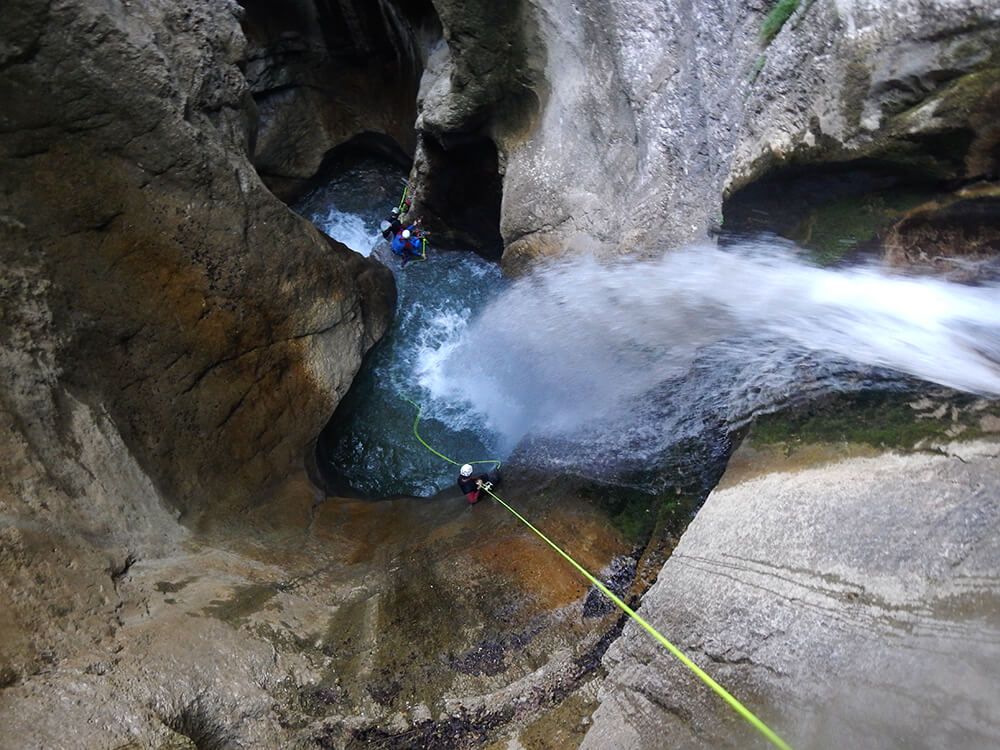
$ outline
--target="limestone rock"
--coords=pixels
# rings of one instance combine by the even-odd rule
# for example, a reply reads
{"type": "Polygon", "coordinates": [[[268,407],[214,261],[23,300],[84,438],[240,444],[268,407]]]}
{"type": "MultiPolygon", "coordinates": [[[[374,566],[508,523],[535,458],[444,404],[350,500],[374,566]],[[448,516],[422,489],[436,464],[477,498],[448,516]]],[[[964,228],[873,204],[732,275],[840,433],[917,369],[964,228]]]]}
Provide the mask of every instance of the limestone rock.
{"type": "MultiPolygon", "coordinates": [[[[765,475],[732,478],[709,496],[638,611],[795,747],[883,748],[984,747],[1000,742],[995,700],[1000,691],[1000,617],[997,606],[1000,516],[997,442],[983,441],[946,447],[943,454],[885,455],[849,458],[798,471],[779,462],[765,475]]],[[[609,674],[583,748],[724,747],[767,747],[750,727],[640,629],[630,624],[605,658],[609,674]]]]}
{"type": "Polygon", "coordinates": [[[246,157],[252,104],[239,64],[245,52],[236,3],[142,3],[107,6],[83,2],[40,3],[23,0],[4,5],[2,16],[12,52],[0,76],[0,95],[5,103],[0,138],[4,191],[0,206],[5,293],[3,346],[16,366],[4,371],[5,391],[22,430],[35,446],[59,441],[60,401],[67,394],[106,415],[160,491],[183,508],[255,493],[297,465],[348,386],[365,350],[382,334],[393,309],[392,282],[387,270],[328,240],[269,194],[246,157]]]}
{"type": "Polygon", "coordinates": [[[876,158],[908,168],[912,173],[951,179],[977,179],[996,174],[997,110],[1000,105],[1000,75],[994,53],[1000,38],[1000,11],[994,3],[898,2],[889,8],[875,3],[853,2],[844,4],[805,4],[774,42],[763,53],[765,60],[752,86],[745,129],[735,151],[727,189],[733,189],[766,169],[788,164],[797,165],[876,158]]]}
{"type": "Polygon", "coordinates": [[[414,150],[415,93],[423,64],[418,36],[422,22],[432,23],[434,18],[410,14],[389,1],[330,3],[302,0],[289,3],[272,0],[246,0],[243,24],[248,40],[246,75],[257,106],[258,118],[253,161],[269,188],[288,202],[305,190],[331,150],[361,135],[367,145],[403,159],[414,150]]]}
{"type": "Polygon", "coordinates": [[[942,200],[929,202],[914,209],[893,225],[884,238],[887,260],[894,265],[904,265],[909,268],[920,267],[947,274],[952,278],[963,280],[975,280],[979,266],[974,262],[995,260],[1000,253],[1000,186],[993,185],[977,185],[959,190],[942,200]]]}
{"type": "MultiPolygon", "coordinates": [[[[630,0],[594,3],[547,2],[509,5],[507,15],[517,17],[507,65],[494,64],[494,29],[507,29],[503,22],[482,28],[471,22],[481,13],[477,5],[436,2],[447,48],[425,73],[418,126],[424,138],[442,144],[475,136],[494,143],[503,184],[500,221],[506,271],[517,272],[545,258],[568,252],[602,254],[656,252],[687,243],[719,229],[724,196],[788,166],[861,163],[874,159],[931,180],[996,178],[997,10],[995,2],[802,3],[769,44],[761,39],[761,27],[771,2],[653,3],[630,0]]],[[[448,162],[427,158],[423,168],[418,147],[418,184],[431,192],[436,181],[448,179],[448,162]]]]}

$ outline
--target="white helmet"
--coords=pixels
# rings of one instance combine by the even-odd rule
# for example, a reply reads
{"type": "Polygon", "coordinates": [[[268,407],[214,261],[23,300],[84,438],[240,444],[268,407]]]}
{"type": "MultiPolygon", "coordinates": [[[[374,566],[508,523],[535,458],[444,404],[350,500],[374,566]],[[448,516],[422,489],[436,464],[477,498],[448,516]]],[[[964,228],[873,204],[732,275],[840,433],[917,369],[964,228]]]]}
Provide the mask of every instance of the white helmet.
{"type": "Polygon", "coordinates": [[[391,225],[389,221],[385,220],[383,220],[380,224],[380,229],[381,231],[385,231],[389,229],[391,225]]]}
{"type": "Polygon", "coordinates": [[[468,477],[472,475],[473,469],[472,465],[468,464],[464,464],[460,470],[460,475],[463,477],[468,477]]]}
{"type": "Polygon", "coordinates": [[[411,235],[411,234],[410,230],[406,229],[405,228],[402,232],[402,237],[405,239],[409,239],[411,235]]]}

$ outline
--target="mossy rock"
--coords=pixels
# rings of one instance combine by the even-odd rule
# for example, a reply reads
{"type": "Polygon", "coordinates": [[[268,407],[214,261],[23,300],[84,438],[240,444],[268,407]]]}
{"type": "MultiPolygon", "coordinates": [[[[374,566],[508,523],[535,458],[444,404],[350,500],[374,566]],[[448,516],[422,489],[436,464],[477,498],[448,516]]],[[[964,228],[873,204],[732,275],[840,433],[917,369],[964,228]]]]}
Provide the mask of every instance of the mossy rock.
{"type": "Polygon", "coordinates": [[[853,250],[877,240],[883,231],[904,216],[906,211],[926,201],[933,194],[926,190],[913,189],[882,191],[841,197],[813,209],[789,234],[789,238],[811,251],[815,260],[820,264],[829,265],[840,261],[853,250]]]}
{"type": "Polygon", "coordinates": [[[1000,426],[1000,402],[983,400],[970,395],[941,392],[932,395],[875,391],[830,396],[788,413],[778,413],[759,417],[753,424],[748,439],[749,443],[758,447],[781,445],[789,452],[807,445],[832,444],[868,445],[875,448],[907,451],[928,449],[956,438],[971,439],[995,433],[1000,426]]]}

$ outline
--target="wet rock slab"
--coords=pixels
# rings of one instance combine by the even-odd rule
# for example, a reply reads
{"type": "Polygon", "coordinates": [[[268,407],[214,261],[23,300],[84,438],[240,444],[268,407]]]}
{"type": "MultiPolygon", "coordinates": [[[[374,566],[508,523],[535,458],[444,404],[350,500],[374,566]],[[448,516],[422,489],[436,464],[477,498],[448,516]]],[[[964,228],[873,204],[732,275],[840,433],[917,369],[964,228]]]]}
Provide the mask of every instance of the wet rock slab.
{"type": "MultiPolygon", "coordinates": [[[[735,455],[728,474],[691,524],[638,610],[795,747],[885,748],[984,747],[1000,743],[997,697],[1000,693],[1000,443],[987,435],[962,443],[924,437],[915,453],[900,453],[852,443],[748,444],[735,455]]],[[[767,744],[678,663],[630,624],[604,660],[609,672],[583,748],[755,747],[767,744]]],[[[980,410],[977,425],[988,434],[992,417],[980,410]]],[[[963,418],[939,414],[955,428],[963,418]]],[[[915,404],[929,414],[932,403],[915,404]]]]}
{"type": "MultiPolygon", "coordinates": [[[[176,746],[331,747],[362,746],[377,739],[386,747],[453,746],[483,740],[513,720],[527,720],[562,700],[594,669],[616,629],[617,616],[583,617],[588,585],[505,510],[488,500],[470,507],[456,490],[428,500],[405,498],[375,502],[331,499],[316,505],[314,490],[300,478],[276,492],[271,502],[210,519],[169,556],[135,561],[118,576],[114,631],[0,691],[0,711],[4,724],[0,748],[57,747],[71,735],[87,746],[176,746]]],[[[571,495],[536,500],[517,486],[509,488],[522,510],[598,572],[627,546],[599,510],[571,495]]]]}

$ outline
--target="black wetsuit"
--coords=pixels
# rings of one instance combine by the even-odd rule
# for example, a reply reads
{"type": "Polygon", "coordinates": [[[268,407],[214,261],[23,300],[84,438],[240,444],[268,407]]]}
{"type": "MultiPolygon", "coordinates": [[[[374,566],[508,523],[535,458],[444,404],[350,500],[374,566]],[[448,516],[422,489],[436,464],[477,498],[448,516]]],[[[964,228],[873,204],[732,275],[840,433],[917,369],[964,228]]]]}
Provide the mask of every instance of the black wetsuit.
{"type": "Polygon", "coordinates": [[[390,240],[402,230],[402,225],[398,218],[390,217],[386,220],[389,222],[389,227],[381,232],[385,240],[390,240]]]}
{"type": "Polygon", "coordinates": [[[459,476],[457,483],[460,489],[467,499],[470,504],[478,501],[480,493],[480,489],[477,485],[478,481],[489,482],[494,484],[500,479],[497,471],[470,476],[467,478],[459,476]]]}

